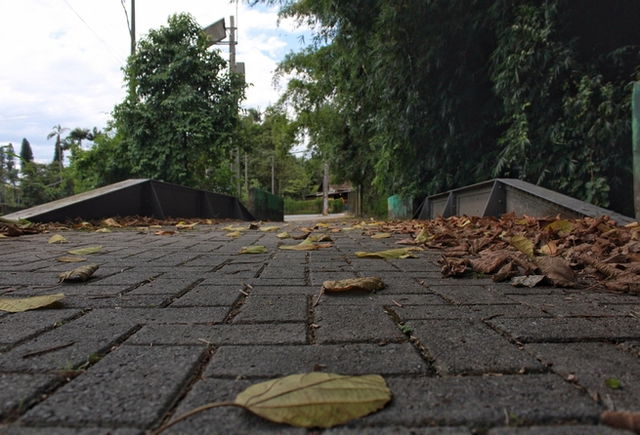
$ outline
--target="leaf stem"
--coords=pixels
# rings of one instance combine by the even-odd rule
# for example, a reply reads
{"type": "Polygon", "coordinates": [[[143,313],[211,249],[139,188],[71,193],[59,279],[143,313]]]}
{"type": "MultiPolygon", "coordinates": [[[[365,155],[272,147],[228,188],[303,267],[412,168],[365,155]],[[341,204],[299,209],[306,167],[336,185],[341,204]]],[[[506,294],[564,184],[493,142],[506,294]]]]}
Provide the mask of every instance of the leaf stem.
{"type": "Polygon", "coordinates": [[[234,402],[213,402],[195,408],[181,415],[174,420],[167,423],[156,430],[150,432],[150,435],[157,435],[174,425],[196,414],[212,408],[227,406],[234,406],[239,407],[244,409],[245,407],[241,405],[234,402]]]}

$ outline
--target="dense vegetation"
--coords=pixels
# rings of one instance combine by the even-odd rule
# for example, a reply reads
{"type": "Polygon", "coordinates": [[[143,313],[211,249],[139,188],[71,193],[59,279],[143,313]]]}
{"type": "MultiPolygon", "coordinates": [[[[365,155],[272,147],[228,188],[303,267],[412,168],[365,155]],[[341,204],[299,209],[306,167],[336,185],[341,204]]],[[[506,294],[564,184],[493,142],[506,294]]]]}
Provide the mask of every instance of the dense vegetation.
{"type": "Polygon", "coordinates": [[[298,79],[290,85],[287,98],[300,110],[301,119],[311,127],[321,117],[329,118],[316,133],[329,129],[333,134],[324,144],[336,168],[358,185],[373,185],[379,193],[401,192],[420,196],[494,177],[516,177],[631,214],[631,178],[630,83],[636,78],[640,57],[640,35],[636,30],[640,9],[638,1],[500,0],[489,2],[478,0],[352,0],[279,0],[282,16],[293,17],[313,27],[317,38],[305,51],[290,55],[281,65],[283,72],[299,72],[298,79]]]}

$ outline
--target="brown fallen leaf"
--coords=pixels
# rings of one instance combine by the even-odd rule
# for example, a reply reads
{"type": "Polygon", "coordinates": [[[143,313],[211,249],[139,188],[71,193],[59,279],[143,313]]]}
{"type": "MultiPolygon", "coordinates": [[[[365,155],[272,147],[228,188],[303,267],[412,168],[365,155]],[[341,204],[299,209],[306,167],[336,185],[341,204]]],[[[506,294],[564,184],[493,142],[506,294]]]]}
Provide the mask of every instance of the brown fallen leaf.
{"type": "Polygon", "coordinates": [[[161,230],[154,232],[154,235],[164,236],[167,235],[173,235],[177,232],[170,230],[161,230]]]}
{"type": "Polygon", "coordinates": [[[448,277],[456,277],[466,275],[469,271],[469,260],[465,258],[450,257],[446,257],[442,256],[438,261],[441,266],[441,272],[443,276],[448,277]]]}
{"type": "Polygon", "coordinates": [[[546,256],[541,257],[536,257],[535,262],[544,275],[552,281],[555,285],[563,287],[575,287],[577,283],[575,274],[571,268],[567,260],[558,256],[554,257],[546,256]]]}
{"type": "Polygon", "coordinates": [[[474,271],[479,273],[490,274],[497,271],[505,264],[511,260],[512,252],[505,250],[493,251],[485,250],[480,253],[480,258],[470,260],[470,263],[474,271]]]}
{"type": "Polygon", "coordinates": [[[626,274],[622,274],[616,277],[612,280],[604,283],[605,287],[610,290],[628,293],[640,293],[640,276],[636,273],[628,273],[626,274]]]}
{"type": "Polygon", "coordinates": [[[416,251],[421,251],[423,248],[415,247],[408,248],[402,248],[372,252],[367,252],[359,251],[354,254],[359,258],[393,259],[419,258],[411,252],[416,251]]]}
{"type": "Polygon", "coordinates": [[[234,231],[226,234],[227,237],[232,238],[238,238],[242,236],[242,233],[239,231],[234,231]]]}
{"type": "Polygon", "coordinates": [[[123,226],[119,223],[113,218],[109,218],[102,221],[102,224],[109,227],[121,227],[123,226]]]}
{"type": "Polygon", "coordinates": [[[259,245],[255,245],[253,246],[248,246],[242,247],[240,251],[239,250],[239,254],[258,254],[267,253],[267,249],[265,246],[259,245]]]}
{"type": "Polygon", "coordinates": [[[354,290],[361,290],[373,292],[384,289],[385,285],[382,279],[375,277],[365,277],[363,278],[358,278],[346,279],[335,281],[325,281],[323,284],[323,288],[327,293],[336,292],[342,292],[354,290]]]}
{"type": "Polygon", "coordinates": [[[636,411],[604,411],[600,416],[600,420],[602,424],[619,429],[632,431],[640,434],[640,412],[636,411]]]}
{"type": "Polygon", "coordinates": [[[89,280],[91,276],[99,267],[99,265],[93,264],[89,264],[87,265],[81,266],[72,270],[60,273],[58,276],[59,282],[68,281],[76,281],[83,282],[89,280]]]}
{"type": "Polygon", "coordinates": [[[15,312],[21,312],[36,309],[50,305],[64,298],[64,293],[60,293],[56,294],[21,298],[6,298],[4,297],[0,298],[0,311],[15,312]]]}
{"type": "Polygon", "coordinates": [[[194,222],[189,224],[185,222],[181,221],[182,222],[179,222],[175,225],[178,230],[190,230],[194,228],[198,225],[198,222],[194,222]]]}
{"type": "Polygon", "coordinates": [[[240,407],[270,421],[306,428],[329,428],[369,414],[383,408],[391,399],[391,393],[384,379],[378,375],[349,376],[320,372],[312,372],[304,374],[296,374],[252,385],[237,395],[233,402],[224,402],[210,403],[191,410],[160,428],[154,434],[156,435],[177,423],[205,410],[222,406],[233,406],[240,407]]]}
{"type": "Polygon", "coordinates": [[[493,275],[492,280],[495,282],[501,282],[506,281],[519,274],[517,266],[513,262],[509,261],[509,262],[505,264],[493,275]]]}
{"type": "Polygon", "coordinates": [[[83,255],[88,255],[100,252],[102,250],[102,246],[100,245],[96,245],[94,246],[90,246],[83,248],[76,249],[67,251],[69,254],[82,256],[83,255]]]}

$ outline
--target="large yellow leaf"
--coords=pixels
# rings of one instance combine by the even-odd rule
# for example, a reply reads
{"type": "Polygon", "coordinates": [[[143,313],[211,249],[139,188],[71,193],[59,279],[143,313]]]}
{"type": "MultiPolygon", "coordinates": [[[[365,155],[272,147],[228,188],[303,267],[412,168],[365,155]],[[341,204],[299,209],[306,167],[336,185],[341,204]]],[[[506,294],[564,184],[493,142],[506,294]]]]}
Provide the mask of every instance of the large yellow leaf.
{"type": "Polygon", "coordinates": [[[102,223],[103,225],[111,227],[121,227],[123,226],[119,223],[113,218],[109,218],[102,221],[102,223]]]}
{"type": "Polygon", "coordinates": [[[64,298],[64,293],[59,293],[57,294],[21,298],[0,298],[0,310],[11,312],[20,312],[39,308],[50,305],[64,298]]]}
{"type": "Polygon", "coordinates": [[[372,252],[365,252],[359,251],[354,254],[359,258],[366,258],[389,259],[395,259],[414,258],[418,257],[411,252],[414,251],[420,251],[423,249],[416,247],[411,247],[409,248],[402,248],[372,252]]]}
{"type": "Polygon", "coordinates": [[[93,246],[88,246],[88,247],[71,250],[68,251],[69,254],[82,256],[83,255],[88,255],[96,253],[101,251],[103,246],[99,245],[95,245],[93,246]]]}
{"type": "Polygon", "coordinates": [[[296,374],[256,384],[251,386],[236,396],[234,403],[264,418],[275,422],[310,428],[314,427],[329,428],[369,414],[382,408],[391,400],[391,392],[380,375],[344,376],[330,373],[312,372],[305,374],[296,374]]]}

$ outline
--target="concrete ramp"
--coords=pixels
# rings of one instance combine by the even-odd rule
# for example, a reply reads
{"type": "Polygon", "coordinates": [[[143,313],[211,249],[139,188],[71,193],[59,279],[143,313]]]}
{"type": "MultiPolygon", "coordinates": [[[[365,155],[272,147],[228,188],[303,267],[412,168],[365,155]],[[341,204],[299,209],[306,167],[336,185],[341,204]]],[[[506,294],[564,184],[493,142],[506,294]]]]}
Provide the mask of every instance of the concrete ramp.
{"type": "Polygon", "coordinates": [[[615,220],[620,226],[634,221],[634,219],[554,191],[517,179],[506,179],[500,178],[428,196],[417,211],[416,217],[420,219],[432,219],[438,216],[446,217],[459,215],[476,216],[499,216],[505,213],[513,212],[519,215],[527,215],[535,217],[542,217],[559,215],[564,218],[571,218],[594,217],[606,215],[615,220]]]}
{"type": "Polygon", "coordinates": [[[254,220],[253,216],[235,197],[148,179],[131,179],[9,214],[3,217],[9,219],[27,219],[34,222],[45,222],[64,221],[77,218],[88,219],[97,219],[116,216],[129,216],[136,215],[147,216],[163,219],[171,217],[194,218],[227,218],[245,220],[254,220]]]}

